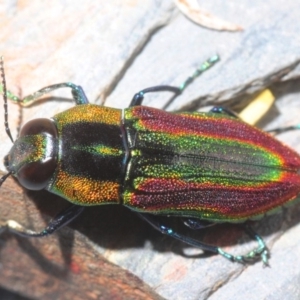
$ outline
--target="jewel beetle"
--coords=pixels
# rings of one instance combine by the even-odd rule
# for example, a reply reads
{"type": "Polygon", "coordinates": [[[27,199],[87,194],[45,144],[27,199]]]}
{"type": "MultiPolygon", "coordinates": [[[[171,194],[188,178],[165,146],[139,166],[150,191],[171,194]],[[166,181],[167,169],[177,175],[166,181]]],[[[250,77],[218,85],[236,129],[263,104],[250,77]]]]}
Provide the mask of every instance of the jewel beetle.
{"type": "MultiPolygon", "coordinates": [[[[137,213],[157,230],[190,245],[221,255],[230,260],[240,262],[251,262],[261,258],[264,264],[268,264],[268,250],[263,240],[246,223],[245,228],[247,233],[258,242],[258,246],[245,255],[234,256],[215,246],[206,244],[175,231],[161,222],[156,216],[174,216],[183,218],[187,226],[193,229],[204,227],[208,223],[240,223],[250,220],[256,220],[294,201],[300,190],[300,156],[294,151],[277,140],[271,135],[241,121],[230,111],[216,106],[209,113],[191,112],[172,113],[142,105],[145,93],[165,91],[173,92],[176,97],[199,75],[219,60],[217,55],[208,60],[190,77],[179,87],[161,85],[145,89],[135,94],[129,107],[123,110],[90,104],[81,87],[71,83],[61,83],[46,87],[21,100],[23,104],[31,103],[44,94],[60,88],[70,88],[76,105],[72,108],[56,115],[50,119],[34,119],[25,124],[4,161],[8,173],[0,179],[0,185],[12,174],[24,188],[32,190],[45,189],[70,201],[72,205],[55,217],[43,231],[37,232],[25,228],[13,220],[8,220],[2,228],[23,236],[36,237],[49,235],[76,218],[86,206],[115,204],[124,206],[137,213]]],[[[20,101],[7,92],[2,61],[3,90],[5,113],[5,128],[12,141],[7,118],[7,98],[11,98],[15,101],[20,101]]]]}

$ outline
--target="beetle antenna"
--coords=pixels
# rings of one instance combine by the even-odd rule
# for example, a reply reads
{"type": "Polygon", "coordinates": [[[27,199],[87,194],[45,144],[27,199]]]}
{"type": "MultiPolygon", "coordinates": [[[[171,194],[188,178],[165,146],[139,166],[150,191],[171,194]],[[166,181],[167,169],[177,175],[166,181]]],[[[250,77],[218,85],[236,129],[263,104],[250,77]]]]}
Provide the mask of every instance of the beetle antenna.
{"type": "Polygon", "coordinates": [[[12,173],[13,172],[8,172],[7,174],[3,175],[0,179],[0,188],[4,182],[12,173]]]}
{"type": "MultiPolygon", "coordinates": [[[[0,60],[0,69],[2,80],[3,93],[4,109],[4,122],[5,130],[12,143],[14,143],[9,126],[8,119],[8,113],[7,96],[7,92],[5,76],[4,67],[3,57],[1,55],[0,60]]],[[[1,187],[1,183],[0,181],[0,185],[1,187]]]]}

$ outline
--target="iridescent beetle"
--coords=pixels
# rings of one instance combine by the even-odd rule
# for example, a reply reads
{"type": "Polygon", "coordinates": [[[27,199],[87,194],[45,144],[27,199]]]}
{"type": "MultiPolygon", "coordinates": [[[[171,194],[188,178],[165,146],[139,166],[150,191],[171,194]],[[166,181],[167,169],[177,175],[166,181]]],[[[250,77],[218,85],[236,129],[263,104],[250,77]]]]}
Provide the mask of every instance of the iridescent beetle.
{"type": "MultiPolygon", "coordinates": [[[[262,239],[247,225],[246,230],[250,236],[258,241],[258,247],[245,255],[235,256],[225,252],[221,248],[207,244],[176,232],[157,219],[157,215],[183,217],[186,225],[193,229],[201,228],[205,222],[215,223],[226,222],[238,223],[250,220],[256,220],[288,203],[292,202],[300,192],[300,156],[295,152],[268,134],[241,121],[229,111],[215,106],[210,113],[171,113],[141,105],[145,94],[151,92],[172,91],[177,97],[193,79],[218,61],[218,57],[214,56],[207,61],[190,77],[179,88],[170,86],[158,86],[145,89],[134,95],[129,108],[122,110],[89,104],[82,88],[71,83],[61,83],[44,88],[23,99],[22,103],[28,103],[53,90],[66,87],[71,89],[76,106],[55,116],[51,119],[37,119],[30,121],[21,129],[19,137],[5,158],[5,165],[9,172],[0,179],[0,186],[10,174],[15,176],[23,187],[33,190],[45,189],[70,201],[74,204],[54,218],[42,232],[36,232],[25,228],[13,220],[7,221],[2,230],[7,229],[22,236],[37,237],[48,235],[70,222],[82,212],[85,206],[112,204],[121,204],[136,212],[156,229],[185,243],[214,253],[218,253],[233,261],[242,262],[251,262],[261,258],[266,265],[268,261],[268,251],[262,239]]],[[[12,141],[7,118],[7,97],[14,98],[7,92],[2,64],[3,87],[5,114],[5,128],[12,141]]]]}

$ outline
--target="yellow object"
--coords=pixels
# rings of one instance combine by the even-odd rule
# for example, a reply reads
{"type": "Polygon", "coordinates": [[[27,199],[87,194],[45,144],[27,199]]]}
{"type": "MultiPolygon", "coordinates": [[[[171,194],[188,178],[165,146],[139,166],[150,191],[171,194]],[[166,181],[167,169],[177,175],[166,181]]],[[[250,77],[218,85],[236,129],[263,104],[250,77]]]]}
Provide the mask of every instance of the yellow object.
{"type": "Polygon", "coordinates": [[[240,118],[245,122],[251,125],[253,125],[257,123],[267,112],[273,104],[275,99],[274,95],[272,93],[269,89],[267,89],[258,94],[254,99],[239,115],[240,118]]]}

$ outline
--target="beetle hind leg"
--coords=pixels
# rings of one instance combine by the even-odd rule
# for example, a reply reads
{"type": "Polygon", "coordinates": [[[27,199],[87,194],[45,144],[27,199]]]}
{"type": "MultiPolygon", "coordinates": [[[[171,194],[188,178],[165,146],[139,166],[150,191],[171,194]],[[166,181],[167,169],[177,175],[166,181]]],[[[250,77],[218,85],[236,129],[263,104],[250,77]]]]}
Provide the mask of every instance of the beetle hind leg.
{"type": "Polygon", "coordinates": [[[222,255],[224,257],[230,260],[230,261],[242,263],[252,263],[258,260],[259,259],[261,259],[264,265],[265,266],[269,266],[268,262],[269,252],[265,243],[261,237],[256,233],[253,230],[249,224],[244,224],[244,228],[246,232],[251,238],[257,240],[258,244],[257,248],[254,249],[244,255],[236,255],[236,256],[226,252],[220,248],[218,248],[218,253],[222,255]]]}
{"type": "Polygon", "coordinates": [[[8,231],[24,237],[40,237],[49,235],[53,233],[57,230],[61,228],[69,223],[73,220],[83,211],[84,207],[75,205],[72,205],[60,213],[50,221],[46,228],[41,231],[34,231],[26,228],[17,222],[13,220],[9,220],[0,226],[0,234],[5,231],[8,231]]]}
{"type": "Polygon", "coordinates": [[[207,244],[184,235],[179,233],[175,231],[170,227],[163,224],[159,221],[153,215],[143,214],[140,213],[139,216],[150,224],[154,228],[164,234],[197,248],[217,254],[221,255],[227,259],[233,262],[246,263],[251,263],[261,259],[266,267],[268,264],[268,250],[263,240],[259,235],[255,233],[249,225],[245,225],[245,230],[250,237],[258,241],[258,247],[251,251],[245,255],[234,255],[226,252],[219,247],[207,244]]]}
{"type": "Polygon", "coordinates": [[[143,214],[139,213],[138,215],[143,219],[149,223],[152,227],[159,231],[163,234],[170,236],[180,241],[190,245],[194,247],[199,248],[205,251],[208,251],[213,253],[218,254],[218,247],[206,244],[199,241],[186,236],[176,232],[170,227],[167,226],[158,221],[154,216],[146,214],[143,214]]]}

